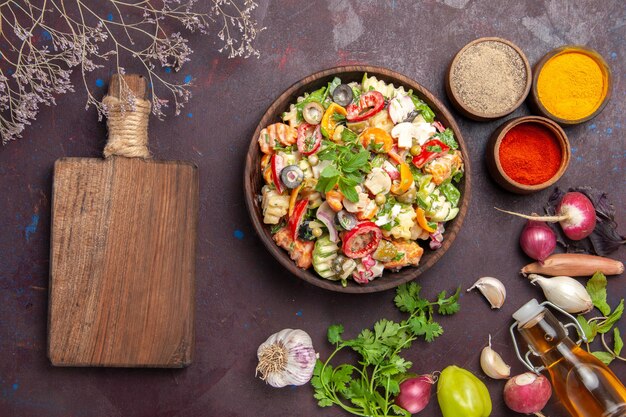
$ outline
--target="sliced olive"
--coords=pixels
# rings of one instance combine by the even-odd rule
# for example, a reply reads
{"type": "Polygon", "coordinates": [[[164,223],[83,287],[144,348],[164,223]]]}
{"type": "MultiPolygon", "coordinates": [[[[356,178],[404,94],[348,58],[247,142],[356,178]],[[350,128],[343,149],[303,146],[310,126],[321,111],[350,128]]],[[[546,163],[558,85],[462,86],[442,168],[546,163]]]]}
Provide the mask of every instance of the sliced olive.
{"type": "Polygon", "coordinates": [[[333,101],[343,107],[349,105],[353,100],[353,93],[351,87],[346,84],[341,84],[336,87],[332,94],[333,101]]]}
{"type": "Polygon", "coordinates": [[[413,122],[415,118],[419,115],[419,112],[415,110],[412,110],[403,121],[404,122],[413,122]]]}
{"type": "Polygon", "coordinates": [[[313,230],[315,230],[310,227],[310,221],[307,220],[303,221],[298,230],[298,237],[302,240],[311,241],[315,239],[314,235],[313,230]]]}
{"type": "Polygon", "coordinates": [[[306,104],[302,111],[302,114],[305,121],[310,124],[315,125],[319,124],[321,121],[325,111],[323,106],[317,102],[313,101],[306,104]]]}
{"type": "Polygon", "coordinates": [[[302,182],[304,178],[304,174],[302,170],[298,166],[294,165],[290,165],[282,169],[280,176],[282,183],[288,188],[293,189],[299,186],[302,182]]]}
{"type": "Polygon", "coordinates": [[[343,229],[348,231],[352,229],[357,225],[358,221],[356,217],[352,214],[344,210],[340,210],[336,215],[336,221],[343,229]]]}

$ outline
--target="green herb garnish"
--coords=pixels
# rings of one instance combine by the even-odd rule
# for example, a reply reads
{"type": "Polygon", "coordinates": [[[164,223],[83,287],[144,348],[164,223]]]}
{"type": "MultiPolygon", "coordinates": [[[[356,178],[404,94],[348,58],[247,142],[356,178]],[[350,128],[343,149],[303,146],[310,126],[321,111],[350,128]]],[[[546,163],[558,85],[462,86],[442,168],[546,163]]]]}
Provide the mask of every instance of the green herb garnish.
{"type": "Polygon", "coordinates": [[[604,274],[600,272],[596,272],[591,279],[587,282],[586,289],[590,296],[594,305],[602,313],[602,317],[596,317],[588,320],[582,315],[577,315],[577,320],[581,327],[587,339],[587,350],[590,351],[590,342],[591,344],[599,333],[602,339],[602,344],[606,350],[602,351],[595,351],[591,353],[607,365],[611,363],[615,358],[619,356],[623,347],[623,342],[618,328],[613,328],[613,326],[621,317],[624,311],[624,299],[622,299],[616,308],[611,311],[611,308],[607,302],[607,280],[604,274]],[[605,339],[605,334],[611,331],[613,329],[613,349],[609,349],[605,339]]]}
{"type": "Polygon", "coordinates": [[[420,296],[421,287],[414,283],[399,286],[394,301],[399,310],[410,314],[407,319],[399,322],[383,319],[376,322],[373,329],[363,329],[355,339],[343,339],[344,326],[334,325],[328,328],[327,336],[330,343],[335,345],[335,350],[325,362],[317,361],[311,383],[315,391],[314,395],[320,407],[336,405],[353,414],[363,416],[383,416],[393,415],[411,416],[408,412],[393,403],[393,399],[399,392],[399,383],[406,375],[413,364],[400,356],[401,351],[410,347],[412,342],[420,337],[430,342],[443,333],[442,326],[433,319],[436,308],[438,314],[447,315],[457,313],[461,307],[458,303],[460,288],[449,298],[444,290],[439,293],[436,300],[432,302],[420,296]],[[358,365],[342,364],[333,367],[330,362],[336,354],[345,348],[349,348],[359,355],[358,365]]]}
{"type": "Polygon", "coordinates": [[[323,160],[332,161],[333,164],[328,166],[321,172],[319,181],[316,186],[316,190],[320,192],[328,192],[338,185],[340,190],[349,201],[358,202],[359,197],[355,187],[363,181],[364,174],[370,171],[370,166],[369,161],[370,153],[364,149],[355,133],[346,128],[342,131],[341,135],[343,144],[339,144],[329,141],[323,141],[323,148],[318,154],[318,159],[323,160]]]}
{"type": "Polygon", "coordinates": [[[453,131],[449,128],[448,128],[443,131],[445,132],[440,132],[434,135],[433,136],[434,139],[437,139],[448,146],[453,150],[459,149],[458,148],[458,143],[454,137],[453,131]]]}
{"type": "Polygon", "coordinates": [[[429,152],[434,152],[432,153],[438,152],[442,152],[442,150],[441,146],[437,145],[430,145],[432,146],[427,146],[426,149],[429,152]]]}

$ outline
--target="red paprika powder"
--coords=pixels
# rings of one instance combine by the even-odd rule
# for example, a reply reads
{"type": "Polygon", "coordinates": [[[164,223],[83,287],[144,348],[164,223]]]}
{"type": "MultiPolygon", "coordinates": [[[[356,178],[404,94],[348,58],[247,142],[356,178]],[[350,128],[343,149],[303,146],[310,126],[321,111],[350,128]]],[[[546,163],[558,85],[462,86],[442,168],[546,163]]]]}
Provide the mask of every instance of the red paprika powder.
{"type": "Polygon", "coordinates": [[[499,159],[505,173],[516,182],[526,185],[536,185],[546,182],[556,174],[561,164],[562,156],[561,147],[554,133],[546,127],[540,124],[531,122],[516,125],[507,132],[502,141],[499,148],[499,159]]]}

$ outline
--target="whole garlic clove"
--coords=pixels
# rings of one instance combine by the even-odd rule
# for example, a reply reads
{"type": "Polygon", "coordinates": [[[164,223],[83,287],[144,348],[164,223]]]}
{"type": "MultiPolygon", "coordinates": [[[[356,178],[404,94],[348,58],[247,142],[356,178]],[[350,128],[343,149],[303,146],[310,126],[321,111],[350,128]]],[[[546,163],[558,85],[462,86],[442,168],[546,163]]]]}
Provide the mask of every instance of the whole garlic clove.
{"type": "Polygon", "coordinates": [[[494,379],[507,379],[510,375],[510,367],[503,360],[499,354],[492,349],[491,344],[491,337],[489,334],[489,343],[481,352],[480,360],[481,368],[486,375],[494,379]]]}
{"type": "Polygon", "coordinates": [[[258,348],[257,353],[259,362],[255,372],[261,374],[261,379],[273,387],[283,387],[287,385],[303,385],[311,379],[317,358],[310,336],[301,329],[285,329],[272,335],[258,348]]]}
{"type": "Polygon", "coordinates": [[[501,281],[493,277],[482,277],[475,282],[467,291],[468,292],[475,288],[477,288],[484,296],[490,304],[492,309],[500,308],[504,304],[506,297],[506,291],[505,287],[501,281]]]}
{"type": "Polygon", "coordinates": [[[584,285],[572,278],[567,276],[560,276],[549,278],[536,274],[530,274],[528,277],[534,286],[537,282],[542,289],[547,300],[570,313],[587,313],[593,309],[593,303],[589,294],[584,285]]]}

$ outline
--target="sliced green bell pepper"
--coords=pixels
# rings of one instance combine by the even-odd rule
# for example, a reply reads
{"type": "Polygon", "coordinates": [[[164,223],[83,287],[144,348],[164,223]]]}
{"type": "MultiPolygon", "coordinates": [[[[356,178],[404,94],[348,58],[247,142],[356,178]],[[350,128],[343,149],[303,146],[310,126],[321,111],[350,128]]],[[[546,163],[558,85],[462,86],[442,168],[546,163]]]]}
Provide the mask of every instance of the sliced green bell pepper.
{"type": "Polygon", "coordinates": [[[470,372],[462,368],[453,365],[447,367],[442,371],[438,381],[437,396],[443,417],[487,417],[491,414],[492,406],[490,395],[484,383],[470,372]]]}

